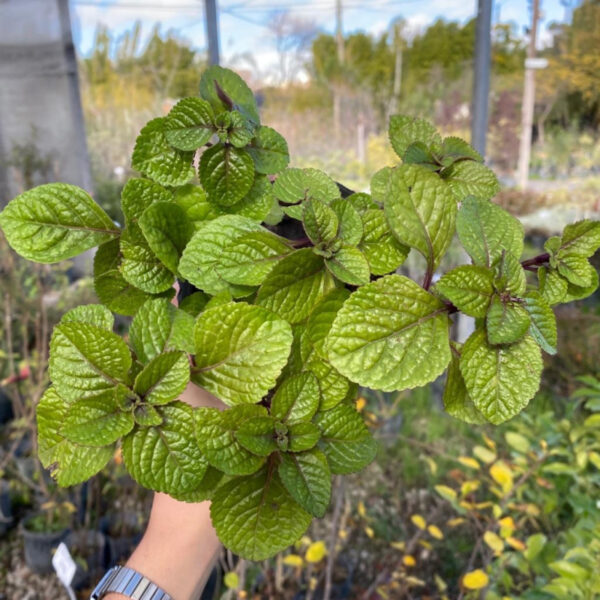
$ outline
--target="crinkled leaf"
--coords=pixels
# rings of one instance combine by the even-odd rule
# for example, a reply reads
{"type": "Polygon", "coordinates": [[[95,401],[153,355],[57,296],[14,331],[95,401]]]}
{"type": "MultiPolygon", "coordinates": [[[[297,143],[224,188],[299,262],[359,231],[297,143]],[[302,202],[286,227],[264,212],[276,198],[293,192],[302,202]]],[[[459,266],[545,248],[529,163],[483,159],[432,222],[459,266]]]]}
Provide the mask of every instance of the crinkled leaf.
{"type": "Polygon", "coordinates": [[[275,197],[282,202],[288,204],[296,204],[312,198],[327,202],[340,198],[340,193],[339,189],[333,180],[323,172],[316,169],[308,168],[304,169],[296,168],[287,168],[278,175],[273,187],[275,197]]]}
{"type": "Polygon", "coordinates": [[[442,154],[445,162],[450,159],[454,162],[458,160],[468,159],[476,161],[481,163],[483,160],[482,156],[469,144],[461,138],[452,136],[444,138],[442,145],[442,154]]]}
{"type": "Polygon", "coordinates": [[[89,194],[77,186],[61,183],[52,183],[39,186],[21,194],[11,201],[0,214],[0,225],[11,247],[22,256],[33,261],[43,263],[53,263],[73,257],[89,249],[104,243],[119,235],[119,231],[110,218],[93,200],[89,194]]]}
{"type": "Polygon", "coordinates": [[[204,309],[210,299],[210,297],[202,292],[197,291],[183,298],[179,303],[179,308],[193,317],[197,317],[204,309]]]}
{"type": "Polygon", "coordinates": [[[195,150],[203,146],[209,141],[215,130],[213,109],[207,101],[196,97],[189,97],[181,100],[173,107],[167,116],[164,125],[165,136],[169,143],[177,149],[186,151],[195,150]]]}
{"type": "Polygon", "coordinates": [[[190,373],[188,357],[182,352],[166,352],[166,353],[155,356],[136,377],[133,390],[138,394],[148,403],[155,405],[166,404],[176,399],[185,389],[189,380],[190,373]]]}
{"type": "Polygon", "coordinates": [[[336,316],[328,337],[328,350],[331,363],[341,374],[362,385],[386,391],[399,390],[420,386],[436,379],[445,369],[450,359],[447,309],[441,301],[404,276],[389,275],[360,288],[350,296],[336,316]]]}
{"type": "Polygon", "coordinates": [[[327,359],[327,354],[325,346],[326,339],[336,316],[345,301],[349,297],[350,293],[346,288],[339,288],[331,291],[315,308],[310,316],[306,326],[306,332],[307,338],[317,353],[322,358],[327,359]]]}
{"type": "Polygon", "coordinates": [[[527,336],[520,341],[510,345],[492,346],[487,342],[485,330],[476,330],[464,344],[460,361],[460,368],[469,395],[476,407],[488,421],[498,424],[510,419],[524,409],[538,390],[543,366],[540,349],[532,337],[527,336]]]}
{"type": "Polygon", "coordinates": [[[486,320],[487,337],[490,344],[494,345],[499,344],[511,344],[523,338],[529,329],[531,321],[529,314],[523,305],[518,302],[503,299],[496,295],[492,299],[487,315],[486,320]]]}
{"type": "Polygon", "coordinates": [[[568,282],[579,287],[589,287],[592,283],[594,270],[591,266],[587,258],[571,254],[563,255],[559,251],[559,257],[557,257],[557,265],[559,273],[568,280],[568,282]]]}
{"type": "Polygon", "coordinates": [[[217,306],[205,311],[197,319],[195,329],[196,355],[192,378],[194,382],[211,392],[228,405],[258,402],[273,387],[287,360],[292,342],[291,326],[271,312],[260,307],[242,303],[217,306]]]}
{"type": "Polygon", "coordinates": [[[329,466],[325,456],[317,447],[299,454],[293,454],[285,453],[281,455],[281,461],[278,468],[278,473],[284,486],[293,498],[306,510],[314,516],[323,517],[328,507],[331,495],[331,476],[329,466]]]}
{"type": "Polygon", "coordinates": [[[298,422],[309,421],[318,410],[320,398],[320,392],[317,378],[310,372],[303,372],[294,375],[283,381],[275,393],[271,401],[270,414],[276,419],[291,425],[298,422]]]}
{"type": "Polygon", "coordinates": [[[81,322],[66,322],[55,327],[50,345],[49,373],[57,392],[66,402],[74,402],[82,398],[86,398],[112,388],[120,382],[125,382],[132,363],[130,352],[125,343],[120,337],[113,333],[90,324],[81,322]]]}
{"type": "Polygon", "coordinates": [[[332,241],[336,236],[339,224],[338,217],[335,211],[325,202],[316,198],[310,198],[302,204],[302,221],[307,235],[314,245],[325,244],[332,241]]]}
{"type": "Polygon", "coordinates": [[[345,283],[356,286],[364,285],[368,283],[370,279],[370,273],[369,264],[363,253],[357,248],[349,246],[350,247],[343,247],[330,258],[325,259],[325,265],[335,278],[345,283]]]}
{"type": "Polygon", "coordinates": [[[540,267],[537,272],[539,283],[539,289],[543,298],[547,301],[550,306],[563,302],[567,294],[567,290],[569,285],[566,279],[565,279],[555,270],[544,267],[540,267]]]}
{"type": "Polygon", "coordinates": [[[319,405],[319,410],[327,410],[339,404],[347,396],[350,386],[348,379],[341,374],[327,361],[313,354],[306,362],[305,369],[313,373],[317,378],[321,394],[321,401],[319,405]]]}
{"type": "Polygon", "coordinates": [[[60,322],[65,323],[74,321],[87,323],[108,331],[112,331],[114,324],[114,317],[110,310],[103,305],[93,304],[82,305],[72,308],[63,315],[60,322]]]}
{"type": "Polygon", "coordinates": [[[248,451],[259,456],[267,456],[279,449],[275,440],[275,424],[273,418],[268,416],[261,416],[248,419],[242,423],[234,433],[235,439],[248,451]]]}
{"type": "Polygon", "coordinates": [[[164,421],[163,417],[154,406],[147,404],[141,404],[134,408],[133,414],[135,422],[141,427],[160,426],[164,421]]]}
{"type": "Polygon", "coordinates": [[[497,178],[493,171],[480,162],[468,160],[456,162],[442,172],[442,175],[457,200],[461,201],[469,196],[473,196],[483,199],[488,200],[494,196],[499,192],[500,188],[497,178]]]}
{"type": "Polygon", "coordinates": [[[211,519],[221,542],[233,552],[248,560],[261,560],[272,556],[297,541],[305,531],[311,522],[311,515],[296,502],[282,484],[277,473],[265,468],[248,477],[234,479],[219,488],[213,497],[211,508],[211,519]]]}
{"type": "Polygon", "coordinates": [[[496,276],[494,283],[495,288],[500,292],[506,292],[513,296],[522,296],[526,288],[526,278],[525,271],[517,257],[514,254],[504,251],[495,266],[496,276]]]}
{"type": "Polygon", "coordinates": [[[598,273],[594,267],[590,265],[591,284],[587,286],[578,286],[568,282],[566,295],[562,301],[565,302],[569,302],[586,298],[592,294],[598,289],[599,281],[598,273]]]}
{"type": "Polygon", "coordinates": [[[173,199],[173,193],[159,184],[148,179],[138,178],[132,178],[127,181],[121,193],[121,205],[123,213],[127,222],[136,222],[148,207],[157,202],[171,202],[173,199]]]}
{"type": "Polygon", "coordinates": [[[346,199],[338,199],[331,202],[331,206],[337,215],[339,222],[339,229],[337,235],[344,245],[355,246],[359,244],[363,236],[363,225],[361,217],[358,211],[346,199]]]}
{"type": "Polygon", "coordinates": [[[532,291],[527,294],[524,300],[525,302],[524,306],[528,313],[531,319],[530,334],[542,349],[549,354],[556,354],[557,340],[557,329],[556,318],[552,309],[548,303],[539,292],[532,291]]]}
{"type": "Polygon", "coordinates": [[[425,144],[421,142],[414,142],[409,145],[404,154],[403,159],[403,164],[417,164],[432,171],[436,171],[439,169],[439,165],[433,154],[425,144]]]}
{"type": "Polygon", "coordinates": [[[459,309],[466,314],[475,317],[485,317],[491,298],[494,291],[493,286],[494,272],[484,267],[473,265],[464,265],[456,268],[443,275],[435,285],[435,290],[459,309]]]}
{"type": "Polygon", "coordinates": [[[145,125],[137,138],[132,156],[132,167],[158,183],[167,186],[175,186],[184,184],[194,177],[192,162],[195,152],[177,150],[170,144],[165,135],[165,117],[159,117],[152,120],[145,125]]]}
{"type": "Polygon", "coordinates": [[[346,198],[345,201],[353,206],[357,211],[362,218],[366,211],[380,208],[378,204],[371,198],[370,194],[366,193],[354,193],[346,198]]]}
{"type": "Polygon", "coordinates": [[[309,422],[299,422],[290,425],[288,433],[289,444],[288,448],[289,452],[301,452],[309,450],[315,446],[321,437],[321,431],[317,426],[309,422]]]}
{"type": "Polygon", "coordinates": [[[558,251],[558,257],[567,256],[579,256],[587,258],[593,256],[600,246],[600,221],[583,220],[566,226],[562,234],[560,247],[558,251]]]}
{"type": "Polygon", "coordinates": [[[294,252],[279,262],[271,271],[259,289],[256,299],[256,303],[272,311],[292,324],[303,321],[322,298],[335,287],[334,279],[325,268],[322,259],[313,253],[311,248],[304,248],[294,252]]]}
{"type": "Polygon", "coordinates": [[[274,174],[279,172],[286,168],[289,162],[289,155],[287,142],[278,132],[269,127],[261,126],[256,131],[255,136],[251,143],[247,149],[253,160],[255,169],[258,173],[267,174],[274,174]]]}
{"type": "Polygon", "coordinates": [[[342,404],[332,409],[317,414],[314,421],[323,433],[318,445],[326,455],[332,474],[346,474],[356,472],[368,465],[375,457],[377,450],[377,444],[366,427],[360,415],[352,406],[342,404]]]}
{"type": "Polygon", "coordinates": [[[180,501],[192,503],[199,503],[207,500],[211,500],[218,487],[222,482],[224,475],[221,471],[209,465],[204,476],[198,485],[191,490],[183,492],[179,491],[170,493],[170,495],[180,501]]]}
{"type": "Polygon", "coordinates": [[[423,119],[400,115],[394,115],[390,118],[389,129],[389,138],[392,146],[399,157],[403,158],[408,147],[415,142],[421,142],[428,147],[433,143],[441,143],[441,139],[434,126],[429,122],[423,119]]]}
{"type": "Polygon", "coordinates": [[[254,135],[254,126],[247,121],[239,111],[234,110],[228,113],[220,113],[215,119],[217,126],[217,135],[222,142],[230,144],[238,148],[242,148],[248,145],[254,135]]]}

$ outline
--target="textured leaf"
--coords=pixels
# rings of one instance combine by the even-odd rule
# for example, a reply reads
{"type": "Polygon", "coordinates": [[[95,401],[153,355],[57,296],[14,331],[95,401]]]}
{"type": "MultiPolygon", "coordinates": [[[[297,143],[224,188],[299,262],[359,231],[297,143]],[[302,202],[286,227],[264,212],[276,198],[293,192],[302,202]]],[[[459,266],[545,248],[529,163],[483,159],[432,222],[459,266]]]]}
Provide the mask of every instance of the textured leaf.
{"type": "Polygon", "coordinates": [[[451,361],[448,369],[443,398],[444,407],[447,413],[456,418],[467,423],[476,424],[482,424],[486,422],[485,418],[476,408],[468,394],[460,368],[460,355],[456,355],[457,350],[453,351],[451,361]]]}
{"type": "Polygon", "coordinates": [[[120,248],[122,259],[120,270],[125,280],[132,285],[148,293],[160,293],[170,289],[174,282],[173,274],[156,256],[150,248],[141,230],[137,224],[131,223],[122,234],[120,242],[120,248]]]}
{"type": "Polygon", "coordinates": [[[309,422],[300,422],[290,425],[288,434],[289,442],[288,452],[301,452],[309,450],[315,446],[321,437],[321,431],[317,426],[309,422]]]}
{"type": "Polygon", "coordinates": [[[196,97],[189,97],[181,100],[173,107],[167,116],[164,125],[165,135],[168,142],[177,149],[187,151],[195,150],[206,144],[210,139],[215,130],[213,110],[207,101],[196,97]]]}
{"type": "Polygon", "coordinates": [[[447,309],[443,303],[406,277],[395,275],[389,275],[360,288],[351,295],[337,315],[329,334],[328,343],[329,357],[332,364],[341,374],[362,385],[386,391],[399,390],[423,385],[437,378],[445,369],[450,359],[447,309]]]}
{"type": "Polygon", "coordinates": [[[128,471],[136,481],[147,488],[167,493],[177,493],[195,489],[206,473],[208,464],[195,441],[193,413],[190,406],[180,401],[160,408],[164,420],[160,426],[155,427],[137,428],[123,439],[122,446],[123,461],[128,471]]]}
{"type": "Polygon", "coordinates": [[[307,372],[302,372],[294,375],[284,381],[278,388],[271,401],[270,413],[273,418],[291,425],[298,422],[309,421],[319,409],[320,393],[318,382],[314,374],[307,372]]]}
{"type": "Polygon", "coordinates": [[[425,144],[421,142],[414,142],[408,146],[404,154],[403,159],[403,164],[417,164],[432,171],[436,171],[439,169],[439,165],[433,154],[425,144]]]}
{"type": "Polygon", "coordinates": [[[119,235],[119,231],[105,212],[95,203],[87,192],[75,186],[61,183],[52,183],[39,186],[21,194],[11,201],[0,214],[0,225],[11,247],[18,253],[29,260],[42,263],[53,263],[73,257],[89,249],[104,243],[119,235]]]}
{"type": "Polygon", "coordinates": [[[392,234],[387,223],[384,212],[378,208],[373,209],[367,209],[363,212],[362,217],[364,232],[359,248],[365,256],[369,264],[371,273],[375,275],[384,275],[394,271],[405,261],[410,249],[399,242],[392,234]]]}
{"type": "Polygon", "coordinates": [[[390,118],[389,129],[389,136],[392,146],[399,157],[403,158],[408,147],[415,142],[421,142],[427,146],[433,143],[441,143],[441,139],[434,126],[426,120],[399,115],[394,115],[390,118]]]}
{"type": "Polygon", "coordinates": [[[266,416],[261,416],[249,419],[243,422],[234,433],[235,438],[245,449],[258,456],[267,456],[279,449],[275,440],[275,424],[273,418],[266,416]]]}
{"type": "Polygon", "coordinates": [[[69,322],[55,326],[50,345],[49,373],[57,392],[65,401],[70,402],[96,395],[100,392],[113,388],[117,383],[126,381],[128,371],[132,364],[130,352],[123,340],[116,334],[83,322],[69,322]]]}
{"type": "Polygon", "coordinates": [[[219,205],[227,207],[237,204],[250,190],[254,180],[254,165],[251,157],[245,150],[220,144],[216,144],[204,151],[200,159],[199,172],[200,180],[210,199],[219,205]]]}
{"type": "Polygon", "coordinates": [[[50,387],[45,392],[36,408],[38,439],[37,437],[38,455],[43,466],[51,469],[53,476],[60,486],[71,486],[87,480],[103,468],[113,455],[113,447],[91,447],[72,443],[61,435],[60,430],[70,406],[58,394],[54,388],[50,387]]]}
{"type": "Polygon", "coordinates": [[[102,329],[112,331],[114,324],[114,318],[109,309],[104,306],[95,304],[82,305],[72,308],[63,315],[60,322],[62,323],[73,322],[82,322],[90,324],[102,329]]]}
{"type": "Polygon", "coordinates": [[[209,465],[204,476],[198,485],[191,490],[183,492],[172,492],[170,495],[180,501],[192,503],[199,503],[207,500],[211,500],[218,487],[222,482],[224,475],[222,472],[209,465]]]}
{"type": "Polygon", "coordinates": [[[196,354],[192,378],[197,384],[211,392],[228,405],[258,402],[273,387],[287,360],[292,342],[292,333],[289,324],[264,308],[241,303],[218,306],[205,311],[197,318],[195,330],[196,354]]]}
{"type": "Polygon", "coordinates": [[[248,122],[240,112],[234,111],[218,114],[215,120],[217,127],[217,135],[222,142],[230,144],[238,148],[242,148],[248,145],[254,134],[254,126],[248,122]]]}
{"type": "Polygon", "coordinates": [[[561,300],[564,302],[569,302],[586,298],[592,294],[598,289],[599,281],[598,273],[593,266],[589,265],[589,267],[591,278],[591,283],[587,286],[577,286],[569,282],[568,283],[566,296],[561,300]]]}
{"type": "Polygon", "coordinates": [[[324,202],[329,202],[340,197],[339,189],[333,180],[323,172],[316,169],[309,168],[305,169],[293,168],[287,168],[279,174],[274,184],[273,189],[275,197],[282,202],[288,204],[296,204],[312,198],[315,198],[324,202]]]}
{"type": "Polygon", "coordinates": [[[568,282],[555,270],[544,267],[540,267],[537,272],[539,283],[539,289],[543,297],[550,306],[563,302],[567,294],[568,282]]]}
{"type": "Polygon", "coordinates": [[[332,291],[315,307],[310,316],[306,326],[306,332],[307,338],[319,356],[324,359],[328,358],[325,346],[326,340],[334,320],[341,307],[350,294],[345,288],[339,288],[332,291]]]}
{"type": "Polygon", "coordinates": [[[160,426],[164,420],[161,414],[151,404],[142,404],[135,407],[133,413],[135,421],[138,425],[144,428],[154,426],[160,426]]]}
{"type": "Polygon", "coordinates": [[[322,298],[335,287],[334,279],[325,269],[322,259],[313,253],[311,248],[305,248],[294,252],[279,262],[271,271],[259,289],[256,299],[256,303],[272,311],[292,324],[303,321],[322,298]]]}
{"type": "Polygon", "coordinates": [[[131,412],[121,412],[117,397],[127,397],[128,391],[124,386],[120,386],[95,396],[81,399],[70,405],[60,426],[60,434],[73,443],[90,446],[104,446],[114,443],[121,437],[129,433],[135,424],[131,412]]]}
{"type": "Polygon", "coordinates": [[[236,432],[247,420],[266,417],[268,413],[264,407],[253,405],[241,405],[222,411],[210,408],[200,408],[194,412],[195,420],[197,443],[211,465],[229,475],[245,475],[253,473],[259,469],[264,463],[264,457],[253,454],[242,445],[235,436],[236,432]]]}
{"type": "Polygon", "coordinates": [[[206,192],[199,185],[187,184],[176,189],[174,195],[174,200],[177,205],[182,208],[196,229],[202,226],[204,221],[209,221],[219,216],[217,205],[209,202],[206,192]]]}
{"type": "Polygon", "coordinates": [[[470,159],[479,162],[483,162],[483,158],[470,144],[458,137],[451,137],[453,136],[444,138],[442,145],[442,152],[444,159],[450,158],[453,162],[462,159],[470,159]]]}
{"type": "Polygon", "coordinates": [[[530,317],[531,321],[530,334],[542,349],[549,354],[556,354],[557,340],[557,329],[556,318],[552,309],[543,297],[538,292],[532,291],[526,295],[524,306],[530,317]]]}
{"type": "Polygon", "coordinates": [[[327,509],[331,495],[331,476],[326,457],[319,449],[314,449],[298,454],[291,454],[285,453],[281,455],[281,462],[278,468],[278,473],[283,484],[294,500],[315,517],[323,517],[327,509]]]}
{"type": "Polygon", "coordinates": [[[460,161],[453,164],[443,171],[442,175],[457,200],[461,201],[469,196],[473,196],[483,199],[488,200],[494,196],[499,192],[500,188],[497,178],[493,171],[481,163],[473,161],[460,161]]]}
{"type": "Polygon", "coordinates": [[[557,260],[558,272],[569,281],[568,282],[579,287],[587,287],[591,285],[593,280],[593,268],[585,257],[574,255],[568,255],[560,256],[557,260]]]}
{"type": "Polygon", "coordinates": [[[570,256],[578,256],[588,258],[594,255],[600,246],[600,221],[583,220],[572,224],[567,225],[562,234],[560,247],[558,251],[558,257],[569,255],[570,256]]]}
{"type": "Polygon", "coordinates": [[[338,217],[335,211],[325,202],[316,198],[305,201],[302,205],[302,221],[307,235],[314,245],[325,244],[332,241],[336,236],[339,225],[338,217]]]}
{"type": "Polygon", "coordinates": [[[384,200],[385,215],[394,234],[401,243],[416,249],[423,255],[432,269],[438,266],[441,259],[448,248],[454,234],[457,209],[456,203],[443,181],[435,174],[415,165],[405,165],[391,171],[384,200]]]}
{"type": "Polygon", "coordinates": [[[179,260],[183,251],[195,231],[193,225],[182,208],[173,202],[160,202],[154,204],[147,209],[139,219],[140,228],[153,254],[172,272],[176,274],[179,260]]]}
{"type": "Polygon", "coordinates": [[[267,174],[274,174],[279,172],[286,168],[289,162],[289,155],[287,142],[280,134],[270,127],[262,126],[257,129],[255,137],[247,149],[254,162],[254,168],[258,173],[267,174]]]}
{"type": "Polygon", "coordinates": [[[264,468],[255,474],[248,477],[234,479],[219,488],[215,494],[211,506],[211,518],[219,538],[228,549],[242,557],[251,560],[262,560],[274,555],[299,539],[311,522],[311,515],[296,503],[282,484],[277,473],[264,468]]]}
{"type": "Polygon", "coordinates": [[[513,417],[525,408],[538,389],[543,366],[540,349],[534,340],[529,336],[514,344],[506,346],[492,346],[487,343],[485,331],[477,330],[469,338],[464,345],[460,362],[460,367],[468,393],[476,407],[486,419],[494,424],[499,424],[513,417]]]}
{"type": "Polygon", "coordinates": [[[368,465],[375,457],[377,450],[377,444],[366,427],[359,413],[351,406],[342,404],[330,410],[316,414],[315,422],[322,432],[322,437],[318,445],[326,455],[332,474],[346,474],[356,472],[368,465]]]}
{"type": "Polygon", "coordinates": [[[168,352],[154,357],[135,378],[134,391],[142,397],[148,403],[156,405],[166,404],[176,399],[186,388],[190,374],[188,357],[182,352],[168,352]]]}
{"type": "Polygon", "coordinates": [[[329,362],[314,355],[306,362],[305,368],[316,376],[318,381],[321,394],[321,398],[319,410],[327,410],[339,404],[348,394],[350,387],[348,379],[339,373],[329,362]]]}
{"type": "Polygon", "coordinates": [[[442,276],[435,286],[436,291],[453,304],[461,311],[468,315],[475,317],[485,317],[493,291],[493,272],[488,268],[472,265],[464,265],[454,269],[442,276]]]}
{"type": "Polygon", "coordinates": [[[361,217],[358,211],[346,200],[342,199],[338,199],[331,202],[331,206],[337,215],[339,222],[339,230],[337,235],[344,245],[357,246],[360,242],[363,236],[363,225],[361,217]]]}
{"type": "Polygon", "coordinates": [[[123,213],[127,222],[136,222],[146,209],[156,202],[173,202],[173,194],[168,190],[157,183],[148,179],[138,178],[132,178],[127,181],[121,193],[121,205],[123,213]]]}
{"type": "Polygon", "coordinates": [[[345,283],[356,286],[365,285],[370,281],[370,273],[369,264],[363,253],[358,248],[352,247],[343,247],[330,258],[325,259],[325,265],[335,278],[345,283]]]}
{"type": "Polygon", "coordinates": [[[524,306],[517,302],[509,301],[504,301],[498,296],[493,296],[486,319],[487,336],[489,343],[493,345],[500,344],[509,344],[517,341],[523,338],[529,329],[531,320],[528,313],[524,306]]]}
{"type": "Polygon", "coordinates": [[[194,318],[198,316],[203,311],[210,299],[210,297],[202,292],[197,291],[183,298],[179,303],[179,308],[190,315],[194,318]]]}
{"type": "Polygon", "coordinates": [[[500,292],[505,292],[513,296],[522,296],[526,288],[526,278],[524,269],[516,256],[509,252],[503,252],[501,257],[495,266],[496,276],[494,283],[496,289],[500,292]]]}
{"type": "Polygon", "coordinates": [[[362,218],[365,214],[367,210],[380,209],[379,205],[371,198],[370,194],[366,193],[354,193],[345,199],[346,203],[351,204],[357,211],[362,218]]]}
{"type": "Polygon", "coordinates": [[[515,218],[498,206],[488,201],[477,198],[467,198],[463,201],[457,217],[457,232],[461,243],[475,264],[490,267],[501,257],[503,249],[519,259],[523,251],[523,244],[524,232],[522,224],[515,218]]]}
{"type": "Polygon", "coordinates": [[[172,147],[165,135],[165,117],[161,117],[152,120],[145,125],[137,138],[132,157],[132,168],[144,174],[161,185],[170,186],[175,186],[187,183],[194,175],[192,164],[194,152],[187,152],[178,150],[172,147]]]}

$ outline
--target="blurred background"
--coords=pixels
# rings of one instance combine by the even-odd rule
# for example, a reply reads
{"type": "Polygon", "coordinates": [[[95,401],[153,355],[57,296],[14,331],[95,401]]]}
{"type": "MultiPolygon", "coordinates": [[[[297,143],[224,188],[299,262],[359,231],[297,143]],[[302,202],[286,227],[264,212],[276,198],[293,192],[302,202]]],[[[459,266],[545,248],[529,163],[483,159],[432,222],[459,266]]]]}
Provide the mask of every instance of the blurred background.
{"type": "MultiPolygon", "coordinates": [[[[166,113],[180,97],[195,95],[202,70],[215,61],[242,74],[259,100],[262,120],[287,138],[294,166],[319,168],[355,191],[367,191],[374,171],[397,162],[387,140],[387,119],[396,112],[428,118],[445,134],[472,140],[501,178],[502,190],[494,200],[520,218],[527,229],[527,253],[536,254],[546,238],[576,219],[600,216],[600,0],[364,0],[279,0],[0,0],[0,207],[21,191],[48,181],[67,181],[88,189],[115,221],[123,222],[119,206],[120,190],[130,174],[130,156],[138,131],[153,116],[166,113]]],[[[546,360],[543,388],[522,415],[499,427],[464,425],[442,412],[441,383],[405,393],[383,394],[362,390],[358,405],[381,445],[377,461],[359,475],[336,481],[331,509],[294,548],[263,564],[248,563],[224,553],[204,598],[334,599],[600,599],[600,311],[598,292],[590,298],[558,309],[559,354],[546,360]]],[[[69,598],[50,567],[51,550],[65,536],[77,564],[77,598],[84,598],[105,566],[126,557],[143,531],[150,495],[131,482],[118,458],[84,486],[58,490],[36,459],[35,406],[47,384],[47,345],[52,327],[68,307],[95,301],[87,258],[55,266],[27,264],[0,242],[0,600],[69,598]]],[[[450,269],[462,259],[457,247],[443,266],[450,269]]]]}

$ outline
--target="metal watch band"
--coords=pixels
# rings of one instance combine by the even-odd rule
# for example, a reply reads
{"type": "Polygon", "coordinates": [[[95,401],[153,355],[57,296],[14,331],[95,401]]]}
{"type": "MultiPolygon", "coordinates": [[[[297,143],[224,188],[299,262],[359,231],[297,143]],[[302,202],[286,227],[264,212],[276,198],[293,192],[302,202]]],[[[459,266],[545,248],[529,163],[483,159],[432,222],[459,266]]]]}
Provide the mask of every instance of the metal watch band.
{"type": "Polygon", "coordinates": [[[92,592],[89,600],[100,600],[107,594],[112,592],[117,593],[127,596],[134,600],[172,600],[172,598],[163,590],[140,573],[128,567],[122,566],[115,566],[108,570],[92,592]]]}

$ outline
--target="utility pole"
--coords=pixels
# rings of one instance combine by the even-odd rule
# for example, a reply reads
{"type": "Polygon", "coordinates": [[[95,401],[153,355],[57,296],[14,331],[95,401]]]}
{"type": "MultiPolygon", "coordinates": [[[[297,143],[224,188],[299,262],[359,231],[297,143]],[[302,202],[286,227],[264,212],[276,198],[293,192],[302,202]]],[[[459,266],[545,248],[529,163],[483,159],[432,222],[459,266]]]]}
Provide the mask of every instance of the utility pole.
{"type": "Polygon", "coordinates": [[[535,94],[535,71],[534,66],[531,61],[536,57],[536,45],[539,14],[539,0],[533,0],[532,21],[529,44],[527,50],[527,58],[525,66],[525,75],[522,105],[522,116],[521,135],[517,175],[517,184],[519,188],[523,189],[527,188],[530,161],[533,118],[534,114],[535,94]]]}
{"type": "Polygon", "coordinates": [[[474,74],[471,129],[471,142],[474,147],[481,155],[485,157],[486,145],[486,137],[488,125],[488,113],[491,59],[491,36],[492,0],[479,0],[476,27],[474,66],[474,74]]]}
{"type": "Polygon", "coordinates": [[[339,137],[341,130],[341,117],[342,89],[343,66],[345,58],[345,53],[342,22],[342,0],[336,0],[336,32],[337,54],[338,63],[340,68],[338,73],[339,81],[334,81],[333,90],[333,110],[334,132],[336,138],[339,137]]]}
{"type": "Polygon", "coordinates": [[[220,61],[219,40],[218,24],[216,0],[204,0],[205,12],[205,20],[206,34],[208,46],[208,59],[209,65],[219,65],[220,61]]]}

